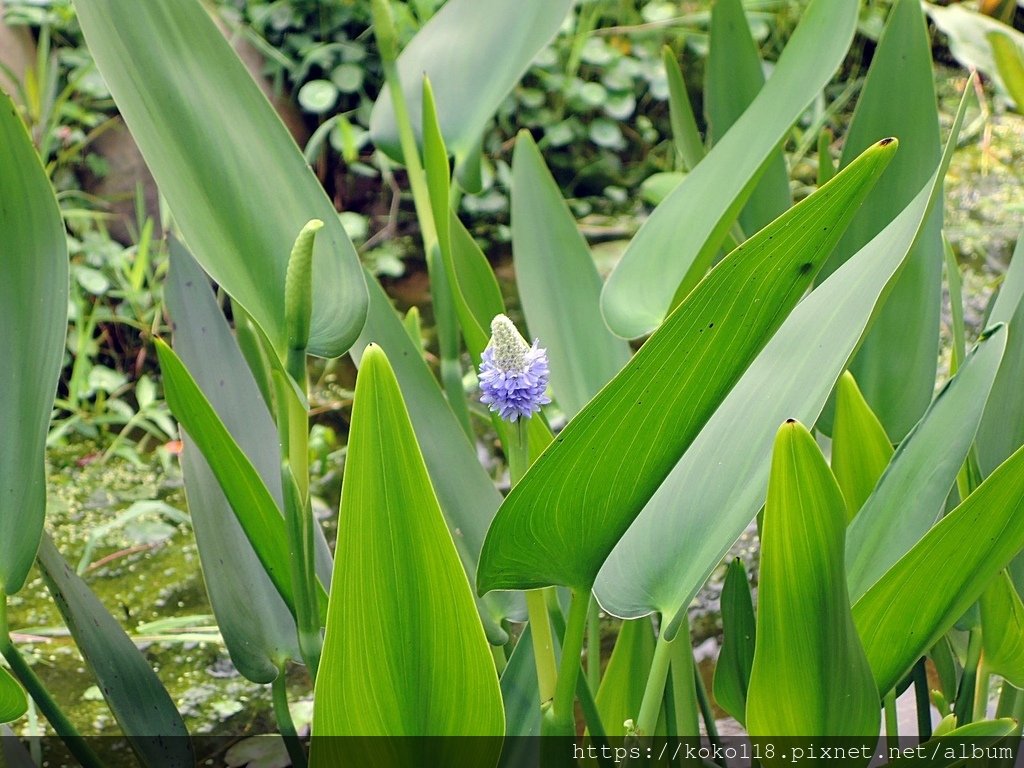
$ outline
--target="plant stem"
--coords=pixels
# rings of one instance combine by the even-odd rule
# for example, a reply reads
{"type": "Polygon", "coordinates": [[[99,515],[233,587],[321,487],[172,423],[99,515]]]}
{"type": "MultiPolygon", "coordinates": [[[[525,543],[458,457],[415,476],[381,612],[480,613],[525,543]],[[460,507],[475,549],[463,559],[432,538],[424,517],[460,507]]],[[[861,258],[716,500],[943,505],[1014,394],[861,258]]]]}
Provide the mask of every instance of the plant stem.
{"type": "Polygon", "coordinates": [[[86,768],[103,768],[103,763],[86,742],[21,655],[10,639],[6,613],[6,596],[0,599],[0,652],[8,662],[11,670],[35,702],[74,757],[86,768]]]}
{"type": "Polygon", "coordinates": [[[649,737],[654,734],[664,695],[671,657],[672,648],[664,633],[660,632],[656,644],[653,659],[635,727],[638,736],[649,737]]]}
{"type": "Polygon", "coordinates": [[[555,695],[550,717],[544,719],[551,729],[548,735],[571,736],[575,735],[574,707],[576,686],[580,669],[580,659],[583,647],[591,597],[589,591],[573,590],[565,634],[562,642],[561,663],[558,672],[555,695]]]}
{"type": "MultiPolygon", "coordinates": [[[[668,723],[677,737],[688,738],[699,737],[699,703],[697,697],[696,676],[700,674],[694,662],[692,651],[686,644],[677,643],[671,655],[670,680],[671,701],[673,706],[672,721],[668,723]]],[[[679,631],[689,636],[688,618],[684,622],[679,631]]]]}
{"type": "Polygon", "coordinates": [[[981,628],[974,628],[970,630],[963,673],[954,708],[958,725],[965,725],[972,722],[973,709],[976,681],[982,648],[981,628]]]}
{"type": "Polygon", "coordinates": [[[922,742],[929,740],[932,735],[931,706],[928,687],[927,674],[924,657],[921,657],[915,665],[912,672],[914,683],[918,728],[918,736],[922,742]]]}
{"type": "MultiPolygon", "coordinates": [[[[547,594],[552,588],[525,591],[525,595],[533,645],[535,662],[537,671],[540,703],[543,711],[551,706],[556,693],[557,667],[554,651],[554,645],[550,619],[547,607],[547,594]]],[[[524,420],[519,420],[512,431],[510,443],[507,447],[510,478],[510,484],[514,487],[529,468],[529,456],[528,433],[524,420]]]]}
{"type": "MultiPolygon", "coordinates": [[[[705,724],[705,728],[710,744],[715,747],[720,747],[721,745],[713,710],[702,678],[697,664],[695,662],[692,666],[698,702],[702,718],[705,724]]],[[[692,648],[690,651],[692,657],[692,648]]]]}
{"type": "Polygon", "coordinates": [[[295,728],[291,715],[287,695],[286,676],[283,664],[277,676],[271,684],[272,697],[275,716],[279,730],[284,741],[293,766],[297,768],[304,768],[307,764],[307,759],[305,751],[295,728]]]}
{"type": "Polygon", "coordinates": [[[601,648],[600,625],[599,615],[600,611],[596,600],[592,595],[590,602],[587,630],[587,654],[586,681],[592,692],[596,694],[600,684],[601,672],[600,666],[601,648]]]}
{"type": "Polygon", "coordinates": [[[898,747],[899,743],[899,736],[898,715],[896,707],[896,699],[895,688],[886,694],[883,699],[885,724],[887,741],[890,748],[898,747]]]}
{"type": "Polygon", "coordinates": [[[983,659],[979,666],[974,695],[973,717],[974,721],[984,720],[987,716],[987,708],[990,686],[990,673],[983,659]]]}

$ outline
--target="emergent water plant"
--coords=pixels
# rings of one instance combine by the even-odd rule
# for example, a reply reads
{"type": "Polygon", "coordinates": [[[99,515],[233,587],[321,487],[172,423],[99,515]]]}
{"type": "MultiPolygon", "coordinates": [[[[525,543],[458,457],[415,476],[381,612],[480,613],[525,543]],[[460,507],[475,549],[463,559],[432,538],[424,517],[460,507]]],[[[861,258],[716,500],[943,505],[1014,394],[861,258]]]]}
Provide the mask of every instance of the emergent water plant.
{"type": "MultiPolygon", "coordinates": [[[[1024,547],[1024,425],[1000,414],[1019,411],[1024,246],[1019,246],[984,332],[970,351],[958,325],[951,376],[934,394],[943,264],[941,187],[973,90],[970,81],[942,149],[924,17],[915,0],[893,3],[836,168],[827,139],[819,142],[817,190],[793,205],[788,185],[769,181],[785,165],[778,148],[839,66],[858,24],[857,0],[811,0],[766,83],[744,19],[740,0],[718,0],[711,13],[710,50],[747,57],[742,104],[733,105],[732,83],[709,78],[705,110],[719,119],[710,148],[700,134],[674,57],[665,55],[676,144],[689,172],[655,209],[606,280],[601,276],[531,133],[517,137],[511,176],[513,257],[525,324],[516,330],[488,261],[454,211],[457,177],[478,167],[479,137],[511,88],[573,9],[569,0],[448,0],[401,53],[386,0],[372,2],[377,49],[387,84],[370,121],[377,148],[405,164],[428,266],[441,355],[438,377],[374,276],[363,271],[335,211],[291,139],[199,1],[75,0],[85,39],[175,219],[166,294],[174,335],[157,344],[166,398],[183,431],[185,487],[209,597],[232,661],[250,681],[271,685],[278,724],[294,765],[467,763],[456,743],[363,742],[330,736],[482,736],[473,765],[559,759],[502,750],[502,736],[543,735],[607,740],[693,739],[716,730],[689,643],[687,606],[740,534],[756,518],[763,547],[756,608],[743,565],[731,564],[723,593],[724,644],[714,677],[715,699],[755,737],[849,736],[869,744],[896,731],[895,692],[910,684],[919,692],[920,737],[932,736],[929,701],[945,716],[936,737],[1020,734],[1024,673],[1017,555],[1024,547]],[[334,554],[311,510],[307,357],[346,355],[359,366],[334,554]],[[477,458],[464,351],[510,470],[511,491],[504,498],[477,458]],[[283,672],[303,664],[316,688],[310,756],[292,722],[283,672]],[[599,608],[625,620],[605,673],[600,666],[599,608]],[[985,719],[991,676],[1005,680],[995,720],[985,719]],[[233,329],[211,291],[211,277],[230,298],[233,329]],[[925,663],[939,671],[941,690],[928,691],[925,663]]],[[[0,110],[1,353],[5,359],[0,454],[0,584],[13,596],[37,562],[76,642],[140,763],[190,766],[196,759],[181,718],[146,660],[45,536],[43,452],[65,327],[68,255],[52,190],[15,109],[7,99],[0,110]]],[[[21,657],[1,611],[0,713],[9,722],[25,711],[27,690],[80,763],[104,764],[21,657]]]]}

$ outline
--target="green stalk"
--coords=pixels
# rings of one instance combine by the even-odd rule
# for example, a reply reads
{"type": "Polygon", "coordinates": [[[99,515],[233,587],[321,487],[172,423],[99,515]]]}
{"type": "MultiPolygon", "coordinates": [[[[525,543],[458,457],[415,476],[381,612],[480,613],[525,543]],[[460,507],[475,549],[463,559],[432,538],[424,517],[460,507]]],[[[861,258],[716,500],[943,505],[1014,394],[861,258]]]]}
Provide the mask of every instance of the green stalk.
{"type": "MultiPolygon", "coordinates": [[[[695,662],[692,667],[693,669],[694,681],[699,707],[709,741],[713,746],[720,747],[721,744],[711,703],[697,664],[695,662]]],[[[690,651],[692,658],[692,647],[690,651]]]]}
{"type": "MultiPolygon", "coordinates": [[[[546,595],[552,588],[525,591],[526,601],[536,664],[541,707],[543,711],[552,706],[556,691],[557,667],[554,652],[554,645],[547,605],[546,595]]],[[[526,472],[530,464],[528,433],[525,420],[519,420],[512,431],[508,459],[510,478],[510,483],[513,487],[526,472]]]]}
{"type": "Polygon", "coordinates": [[[660,632],[657,640],[653,659],[635,727],[637,735],[648,738],[654,734],[664,696],[672,652],[671,642],[667,640],[663,632],[660,632]]]}
{"type": "MultiPolygon", "coordinates": [[[[670,690],[673,709],[670,721],[666,711],[667,721],[674,731],[675,736],[685,738],[700,737],[699,722],[699,703],[697,697],[696,677],[699,673],[689,644],[677,643],[671,655],[670,672],[670,690]]],[[[679,629],[689,638],[689,625],[687,617],[679,629]]]]}
{"type": "Polygon", "coordinates": [[[890,748],[899,747],[899,738],[898,715],[896,707],[896,699],[895,688],[886,694],[883,699],[885,724],[887,741],[890,748]]]}
{"type": "Polygon", "coordinates": [[[440,246],[436,222],[433,216],[426,176],[420,156],[414,129],[405,99],[397,66],[397,40],[390,6],[387,0],[372,0],[373,23],[384,75],[393,106],[400,144],[423,242],[431,286],[431,294],[438,326],[438,340],[441,363],[442,383],[450,405],[468,435],[472,434],[462,381],[461,366],[459,359],[459,340],[453,299],[442,269],[436,264],[440,246]]]}
{"type": "Polygon", "coordinates": [[[21,655],[10,639],[6,613],[7,609],[6,596],[0,599],[0,652],[8,662],[10,668],[75,758],[86,768],[103,768],[104,764],[87,743],[61,709],[44,685],[21,655]]]}
{"type": "Polygon", "coordinates": [[[574,701],[580,667],[580,658],[583,647],[590,602],[590,593],[573,590],[566,629],[562,644],[561,661],[558,673],[554,701],[550,713],[542,722],[542,731],[543,735],[571,736],[575,735],[574,701]]]}
{"type": "Polygon", "coordinates": [[[958,725],[962,726],[972,722],[973,708],[976,685],[976,681],[982,648],[982,638],[980,628],[974,628],[970,630],[963,673],[954,708],[958,725]]]}
{"type": "Polygon", "coordinates": [[[986,719],[991,677],[986,664],[983,659],[980,665],[976,681],[974,697],[973,717],[974,721],[978,721],[986,719]]]}
{"type": "Polygon", "coordinates": [[[273,706],[278,728],[285,743],[292,765],[296,768],[304,768],[307,764],[307,757],[301,741],[298,735],[290,712],[287,694],[285,669],[282,665],[278,675],[271,684],[273,706]]]}
{"type": "Polygon", "coordinates": [[[918,736],[922,742],[929,740],[932,735],[931,709],[925,660],[922,656],[915,665],[912,671],[912,675],[914,683],[918,730],[918,736]]]}
{"type": "Polygon", "coordinates": [[[586,681],[592,692],[596,693],[600,684],[601,671],[600,667],[601,647],[599,608],[595,598],[591,595],[587,628],[587,654],[586,681]]]}

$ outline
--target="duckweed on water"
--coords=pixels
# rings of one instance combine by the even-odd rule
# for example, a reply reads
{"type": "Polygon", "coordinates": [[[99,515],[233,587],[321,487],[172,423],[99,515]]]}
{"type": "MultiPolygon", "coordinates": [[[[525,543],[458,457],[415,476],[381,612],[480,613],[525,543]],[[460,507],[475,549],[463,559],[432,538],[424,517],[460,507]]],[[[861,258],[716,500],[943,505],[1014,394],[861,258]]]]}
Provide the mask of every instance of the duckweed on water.
{"type": "MultiPolygon", "coordinates": [[[[269,689],[246,681],[235,670],[217,631],[203,584],[195,542],[187,522],[186,505],[176,461],[160,462],[158,455],[143,458],[137,466],[116,457],[102,464],[93,445],[80,445],[50,450],[48,530],[71,565],[85,568],[83,575],[90,587],[143,650],[194,734],[215,733],[239,736],[273,730],[269,689]],[[80,562],[92,535],[95,539],[88,564],[80,562]]],[[[16,641],[36,671],[74,722],[83,724],[83,732],[101,735],[119,735],[118,728],[65,628],[36,568],[24,590],[10,600],[10,620],[16,641]]],[[[294,675],[294,693],[298,696],[309,690],[303,674],[294,675]]],[[[22,724],[21,734],[30,735],[32,724],[22,724]]],[[[37,728],[47,727],[40,716],[37,728]]]]}

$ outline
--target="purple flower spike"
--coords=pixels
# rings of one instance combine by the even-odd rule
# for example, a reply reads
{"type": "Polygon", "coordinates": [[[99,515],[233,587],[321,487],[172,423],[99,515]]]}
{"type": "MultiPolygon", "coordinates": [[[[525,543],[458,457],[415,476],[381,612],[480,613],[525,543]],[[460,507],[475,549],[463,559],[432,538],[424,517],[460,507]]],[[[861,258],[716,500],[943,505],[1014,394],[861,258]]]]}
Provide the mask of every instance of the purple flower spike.
{"type": "Polygon", "coordinates": [[[486,404],[505,421],[516,422],[520,417],[527,419],[540,410],[541,406],[551,401],[545,394],[549,378],[548,358],[545,349],[539,348],[536,340],[531,347],[508,318],[504,315],[498,315],[492,320],[491,327],[492,334],[490,342],[482,354],[479,379],[482,393],[481,401],[486,404]]]}

